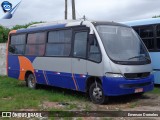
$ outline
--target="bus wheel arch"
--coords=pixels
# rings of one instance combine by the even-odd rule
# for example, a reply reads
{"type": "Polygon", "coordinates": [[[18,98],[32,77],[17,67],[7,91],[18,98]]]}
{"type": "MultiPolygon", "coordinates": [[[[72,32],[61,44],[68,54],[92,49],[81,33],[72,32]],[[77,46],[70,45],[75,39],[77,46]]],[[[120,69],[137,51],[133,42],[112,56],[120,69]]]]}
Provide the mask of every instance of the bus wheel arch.
{"type": "Polygon", "coordinates": [[[86,91],[90,98],[93,103],[98,104],[103,104],[107,102],[108,101],[108,97],[104,95],[103,89],[102,86],[102,82],[100,78],[98,77],[90,77],[87,79],[86,86],[86,91]]]}
{"type": "Polygon", "coordinates": [[[88,78],[87,77],[86,85],[85,90],[86,88],[86,92],[89,92],[89,89],[90,85],[96,81],[102,85],[102,82],[100,78],[98,77],[92,76],[88,78]]]}
{"type": "Polygon", "coordinates": [[[36,89],[37,84],[35,78],[35,77],[32,71],[27,71],[25,75],[26,86],[32,89],[36,89]]]}

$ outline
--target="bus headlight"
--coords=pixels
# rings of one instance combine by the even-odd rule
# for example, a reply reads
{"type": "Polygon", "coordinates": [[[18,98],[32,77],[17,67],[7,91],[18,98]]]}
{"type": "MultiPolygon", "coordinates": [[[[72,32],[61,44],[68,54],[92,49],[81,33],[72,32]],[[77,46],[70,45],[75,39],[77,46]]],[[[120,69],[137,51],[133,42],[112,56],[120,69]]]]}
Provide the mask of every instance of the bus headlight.
{"type": "Polygon", "coordinates": [[[118,73],[105,73],[105,76],[108,77],[123,77],[123,75],[118,73]]]}

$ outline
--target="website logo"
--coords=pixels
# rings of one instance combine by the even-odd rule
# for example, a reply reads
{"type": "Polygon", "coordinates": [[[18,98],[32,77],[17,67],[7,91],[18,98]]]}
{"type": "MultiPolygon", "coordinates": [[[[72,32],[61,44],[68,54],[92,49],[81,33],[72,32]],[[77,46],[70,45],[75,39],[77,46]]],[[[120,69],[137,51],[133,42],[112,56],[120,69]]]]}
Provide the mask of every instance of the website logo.
{"type": "Polygon", "coordinates": [[[8,1],[4,1],[0,2],[1,8],[3,9],[0,9],[0,19],[9,19],[13,17],[13,15],[20,4],[21,2],[21,0],[6,0],[8,1]]]}
{"type": "Polygon", "coordinates": [[[3,1],[1,5],[4,12],[9,12],[12,8],[12,4],[10,2],[6,1],[4,1],[4,3],[3,1]]]}

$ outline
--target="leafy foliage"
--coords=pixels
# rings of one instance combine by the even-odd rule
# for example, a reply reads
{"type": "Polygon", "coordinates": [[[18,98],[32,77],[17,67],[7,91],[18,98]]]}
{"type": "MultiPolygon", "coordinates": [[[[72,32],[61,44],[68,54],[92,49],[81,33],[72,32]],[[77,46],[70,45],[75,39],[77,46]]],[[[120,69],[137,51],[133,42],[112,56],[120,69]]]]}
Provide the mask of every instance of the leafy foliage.
{"type": "Polygon", "coordinates": [[[41,21],[42,22],[33,22],[23,25],[16,25],[11,28],[10,29],[5,27],[1,25],[0,26],[0,43],[4,43],[7,42],[8,38],[8,35],[9,31],[14,30],[25,28],[26,28],[31,25],[41,23],[45,23],[41,21]]]}
{"type": "Polygon", "coordinates": [[[160,15],[156,15],[151,18],[156,18],[160,17],[160,15]]]}
{"type": "Polygon", "coordinates": [[[33,22],[23,25],[17,25],[13,26],[11,30],[15,30],[23,28],[26,28],[30,26],[31,25],[41,23],[45,23],[41,21],[42,22],[33,22]]]}
{"type": "Polygon", "coordinates": [[[8,34],[10,30],[11,29],[6,28],[2,26],[0,26],[0,43],[2,43],[6,42],[8,38],[8,34]]]}

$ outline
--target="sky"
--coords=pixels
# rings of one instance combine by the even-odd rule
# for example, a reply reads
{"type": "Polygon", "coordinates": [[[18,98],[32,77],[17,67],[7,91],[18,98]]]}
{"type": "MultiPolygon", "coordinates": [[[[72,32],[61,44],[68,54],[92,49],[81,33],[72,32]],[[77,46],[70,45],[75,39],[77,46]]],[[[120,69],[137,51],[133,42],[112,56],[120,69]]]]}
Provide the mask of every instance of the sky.
{"type": "MultiPolygon", "coordinates": [[[[141,19],[151,18],[151,17],[156,15],[160,15],[160,0],[75,0],[76,6],[76,15],[77,19],[79,19],[83,17],[84,14],[88,20],[109,21],[113,21],[118,22],[134,20],[141,19]]],[[[0,19],[0,24],[7,27],[11,27],[18,24],[21,25],[31,22],[47,21],[49,22],[51,21],[64,20],[64,1],[66,0],[22,0],[22,1],[19,7],[15,13],[12,19],[6,20],[8,19],[0,19]]],[[[70,20],[71,18],[71,0],[68,0],[68,16],[70,20]]]]}

